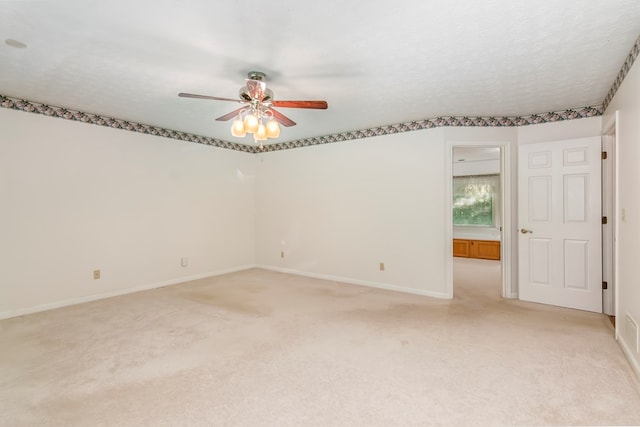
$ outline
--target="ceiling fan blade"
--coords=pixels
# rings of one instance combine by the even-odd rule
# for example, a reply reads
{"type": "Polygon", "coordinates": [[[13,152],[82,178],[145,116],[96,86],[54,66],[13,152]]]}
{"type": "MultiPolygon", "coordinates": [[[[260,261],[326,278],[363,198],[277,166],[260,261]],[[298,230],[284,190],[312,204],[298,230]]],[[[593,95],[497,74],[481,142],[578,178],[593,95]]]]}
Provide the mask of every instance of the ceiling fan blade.
{"type": "Polygon", "coordinates": [[[228,101],[237,102],[241,103],[246,101],[235,99],[234,99],[210,96],[185,93],[179,93],[178,96],[183,97],[189,98],[206,99],[211,100],[228,101]]]}
{"type": "Polygon", "coordinates": [[[319,109],[327,109],[328,105],[326,101],[322,101],[318,100],[314,101],[290,100],[275,100],[271,102],[274,107],[293,108],[319,109]]]}
{"type": "Polygon", "coordinates": [[[245,109],[245,107],[241,107],[231,112],[217,118],[214,120],[221,121],[227,121],[236,117],[237,117],[240,112],[245,109]]]}
{"type": "Polygon", "coordinates": [[[276,110],[272,108],[268,108],[268,111],[271,111],[273,114],[273,118],[278,122],[283,125],[283,126],[288,127],[296,125],[296,122],[295,122],[276,110]]]}

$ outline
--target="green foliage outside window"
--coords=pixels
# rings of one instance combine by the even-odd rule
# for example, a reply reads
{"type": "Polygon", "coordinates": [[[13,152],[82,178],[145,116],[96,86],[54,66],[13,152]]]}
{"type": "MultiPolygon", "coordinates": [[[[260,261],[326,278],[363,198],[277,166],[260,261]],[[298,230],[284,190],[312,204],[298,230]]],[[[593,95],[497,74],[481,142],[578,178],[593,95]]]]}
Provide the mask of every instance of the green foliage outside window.
{"type": "Polygon", "coordinates": [[[466,176],[454,177],[453,182],[453,224],[457,225],[494,226],[494,219],[495,197],[499,181],[499,175],[488,175],[484,176],[466,176]]]}

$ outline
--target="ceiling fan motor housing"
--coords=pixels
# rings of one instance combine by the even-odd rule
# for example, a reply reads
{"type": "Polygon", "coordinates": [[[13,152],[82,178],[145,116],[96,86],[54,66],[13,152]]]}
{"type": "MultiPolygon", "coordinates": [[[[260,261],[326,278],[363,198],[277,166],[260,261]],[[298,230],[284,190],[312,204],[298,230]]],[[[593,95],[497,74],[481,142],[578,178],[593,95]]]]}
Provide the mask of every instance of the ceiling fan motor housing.
{"type": "Polygon", "coordinates": [[[246,79],[246,85],[240,89],[240,99],[251,102],[254,101],[265,102],[273,99],[273,92],[266,88],[266,82],[262,81],[267,77],[264,73],[256,71],[252,71],[248,73],[248,79],[246,79]]]}
{"type": "Polygon", "coordinates": [[[252,71],[248,73],[248,79],[253,80],[259,81],[263,81],[266,77],[266,74],[262,72],[254,71],[252,71]]]}
{"type": "Polygon", "coordinates": [[[272,90],[268,89],[262,89],[250,88],[245,86],[240,89],[239,93],[240,99],[246,101],[250,102],[254,100],[258,100],[262,102],[267,102],[273,100],[273,94],[272,90]]]}

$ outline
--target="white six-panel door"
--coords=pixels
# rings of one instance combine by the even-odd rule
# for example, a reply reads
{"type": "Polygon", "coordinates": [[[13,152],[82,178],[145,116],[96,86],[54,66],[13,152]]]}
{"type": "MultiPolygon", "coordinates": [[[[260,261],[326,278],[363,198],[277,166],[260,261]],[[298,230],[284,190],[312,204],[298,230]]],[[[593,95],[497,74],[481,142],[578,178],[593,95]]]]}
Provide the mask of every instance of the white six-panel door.
{"type": "Polygon", "coordinates": [[[519,271],[519,297],[523,300],[598,312],[602,312],[601,187],[601,141],[599,137],[519,145],[518,163],[519,271]]]}

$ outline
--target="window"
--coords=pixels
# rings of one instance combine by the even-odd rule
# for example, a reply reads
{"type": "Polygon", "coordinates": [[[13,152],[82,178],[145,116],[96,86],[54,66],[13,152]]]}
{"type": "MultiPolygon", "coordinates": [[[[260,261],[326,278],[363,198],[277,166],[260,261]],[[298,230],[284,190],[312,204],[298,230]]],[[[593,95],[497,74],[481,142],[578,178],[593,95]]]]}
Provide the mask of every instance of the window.
{"type": "Polygon", "coordinates": [[[483,175],[479,176],[459,176],[453,178],[453,225],[460,225],[483,226],[492,227],[497,226],[498,203],[499,187],[500,182],[499,175],[483,175]]]}

